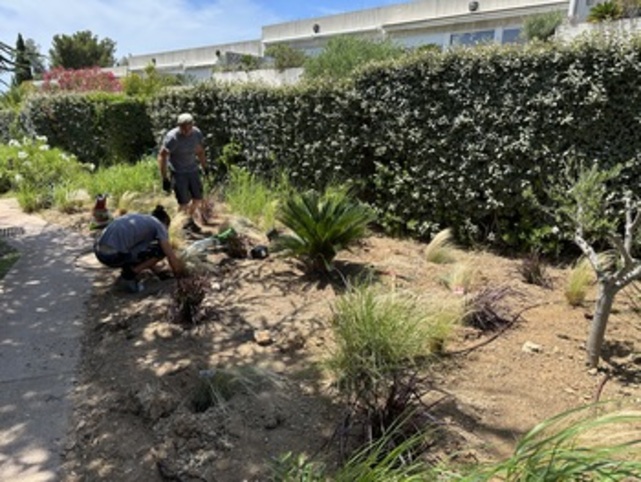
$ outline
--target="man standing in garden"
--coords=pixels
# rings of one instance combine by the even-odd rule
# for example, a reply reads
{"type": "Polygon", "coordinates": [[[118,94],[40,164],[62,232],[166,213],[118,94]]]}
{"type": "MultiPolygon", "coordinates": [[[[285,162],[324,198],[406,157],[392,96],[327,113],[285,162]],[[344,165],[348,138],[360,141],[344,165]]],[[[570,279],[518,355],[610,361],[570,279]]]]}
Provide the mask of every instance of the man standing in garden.
{"type": "Polygon", "coordinates": [[[165,137],[158,155],[158,161],[163,183],[163,190],[168,193],[173,189],[181,211],[189,214],[189,220],[184,228],[198,234],[202,231],[194,219],[196,212],[200,210],[203,198],[203,186],[201,174],[207,170],[207,165],[203,142],[203,134],[194,124],[193,116],[188,113],[183,113],[178,116],[177,126],[169,131],[165,137]]]}

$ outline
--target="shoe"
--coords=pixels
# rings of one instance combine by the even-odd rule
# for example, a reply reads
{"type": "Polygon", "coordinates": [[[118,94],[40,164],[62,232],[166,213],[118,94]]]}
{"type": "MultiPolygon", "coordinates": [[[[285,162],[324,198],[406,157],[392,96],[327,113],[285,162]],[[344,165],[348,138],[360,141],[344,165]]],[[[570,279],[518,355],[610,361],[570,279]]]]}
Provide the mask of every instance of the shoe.
{"type": "Polygon", "coordinates": [[[117,281],[117,285],[123,290],[130,293],[141,293],[144,289],[143,283],[134,279],[126,279],[121,276],[117,281]]]}
{"type": "Polygon", "coordinates": [[[197,234],[202,234],[202,228],[200,228],[193,219],[190,219],[183,227],[183,229],[192,233],[197,234]]]}

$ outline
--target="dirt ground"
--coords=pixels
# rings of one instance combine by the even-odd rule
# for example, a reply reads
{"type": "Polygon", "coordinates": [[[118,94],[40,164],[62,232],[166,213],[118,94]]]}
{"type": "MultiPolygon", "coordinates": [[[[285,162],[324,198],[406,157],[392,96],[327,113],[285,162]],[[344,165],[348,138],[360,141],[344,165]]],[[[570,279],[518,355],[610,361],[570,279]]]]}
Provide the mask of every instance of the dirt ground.
{"type": "MultiPolygon", "coordinates": [[[[98,268],[93,297],[89,303],[73,426],[64,456],[67,481],[269,481],[269,461],[291,451],[331,461],[335,450],[335,431],[345,412],[320,366],[332,343],[329,328],[332,301],[342,293],[339,285],[306,276],[294,261],[271,256],[263,260],[236,259],[212,251],[207,258],[210,268],[200,322],[188,327],[172,322],[175,281],[147,277],[144,292],[134,295],[121,292],[113,285],[117,273],[98,268]],[[196,403],[199,387],[210,378],[232,373],[247,383],[223,402],[201,412],[196,403]]],[[[594,400],[620,399],[637,404],[641,401],[641,324],[638,313],[641,296],[633,288],[619,295],[609,323],[604,359],[598,372],[585,369],[585,343],[594,297],[593,289],[584,307],[570,308],[563,295],[568,268],[547,267],[552,286],[548,288],[524,283],[518,269],[522,262],[484,252],[458,252],[458,258],[476,267],[479,275],[471,291],[503,287],[511,293],[501,303],[516,321],[500,334],[461,328],[446,346],[446,356],[431,376],[441,398],[432,413],[453,436],[434,449],[442,455],[457,453],[468,461],[494,460],[509,455],[521,435],[543,419],[594,400]]],[[[447,290],[442,281],[454,265],[427,263],[423,244],[373,235],[349,252],[338,254],[337,267],[344,272],[371,269],[389,288],[424,293],[447,290]]],[[[87,216],[63,218],[78,229],[87,229],[87,216]]]]}

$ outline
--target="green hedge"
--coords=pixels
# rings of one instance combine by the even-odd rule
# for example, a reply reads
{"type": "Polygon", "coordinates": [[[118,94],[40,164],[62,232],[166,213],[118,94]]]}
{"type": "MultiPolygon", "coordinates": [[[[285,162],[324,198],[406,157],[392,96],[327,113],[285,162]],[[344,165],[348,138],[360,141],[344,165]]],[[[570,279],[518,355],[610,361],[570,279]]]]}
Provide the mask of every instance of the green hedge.
{"type": "Polygon", "coordinates": [[[145,101],[116,94],[59,94],[33,96],[27,100],[22,110],[25,131],[35,135],[46,136],[51,145],[65,150],[77,156],[81,162],[89,162],[99,165],[107,165],[116,162],[135,162],[155,146],[145,101]]]}
{"type": "Polygon", "coordinates": [[[445,55],[429,51],[364,69],[350,83],[279,88],[206,85],[171,90],[155,97],[146,107],[143,102],[120,97],[117,102],[85,95],[33,98],[22,112],[37,133],[49,137],[51,144],[68,150],[85,160],[131,158],[158,144],[180,112],[191,111],[206,136],[208,156],[213,160],[220,156],[225,145],[234,142],[243,149],[239,162],[257,174],[269,175],[285,169],[299,187],[319,187],[331,181],[353,182],[362,198],[375,206],[381,223],[389,230],[425,239],[444,227],[452,227],[460,241],[489,241],[524,248],[550,241],[551,226],[532,200],[547,203],[546,188],[568,158],[599,161],[605,168],[620,162],[626,165],[619,187],[635,187],[640,174],[639,153],[641,149],[641,41],[593,38],[566,45],[554,44],[505,47],[493,46],[448,51],[445,55]]]}

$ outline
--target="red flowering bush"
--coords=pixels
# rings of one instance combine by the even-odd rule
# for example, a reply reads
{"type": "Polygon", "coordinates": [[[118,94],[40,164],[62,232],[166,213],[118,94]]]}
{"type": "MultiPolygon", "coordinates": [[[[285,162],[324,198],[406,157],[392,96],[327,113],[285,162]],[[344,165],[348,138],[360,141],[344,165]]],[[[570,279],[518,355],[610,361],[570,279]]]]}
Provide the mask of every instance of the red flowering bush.
{"type": "Polygon", "coordinates": [[[64,91],[83,92],[92,91],[117,92],[122,90],[122,85],[112,72],[103,71],[98,67],[83,69],[65,69],[60,67],[52,69],[44,74],[43,79],[42,89],[49,92],[64,91]]]}

